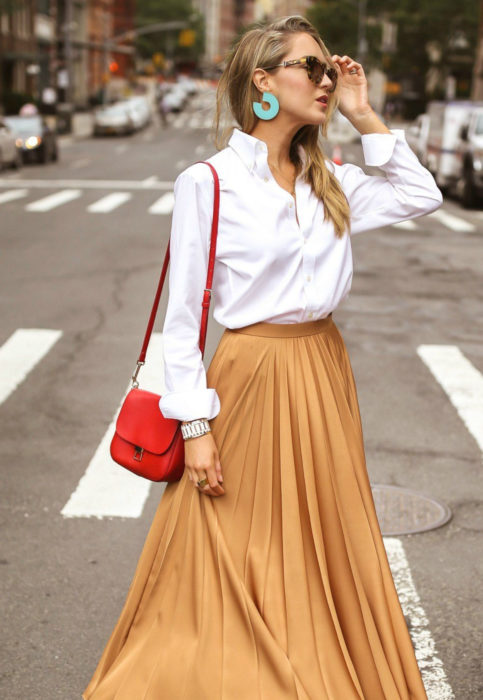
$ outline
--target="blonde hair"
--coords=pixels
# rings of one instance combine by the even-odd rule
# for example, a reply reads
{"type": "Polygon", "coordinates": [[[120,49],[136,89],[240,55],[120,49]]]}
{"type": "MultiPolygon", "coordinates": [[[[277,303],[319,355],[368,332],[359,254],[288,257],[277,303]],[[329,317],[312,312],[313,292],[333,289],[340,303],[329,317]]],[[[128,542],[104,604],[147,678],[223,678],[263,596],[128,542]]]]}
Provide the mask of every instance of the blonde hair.
{"type": "MultiPolygon", "coordinates": [[[[261,23],[243,34],[228,53],[226,65],[218,83],[214,121],[215,145],[219,150],[226,146],[233,127],[228,124],[220,136],[220,123],[229,115],[237,121],[243,132],[251,133],[258,120],[253,111],[252,102],[261,100],[261,94],[252,81],[254,71],[257,67],[274,65],[284,60],[294,33],[306,32],[313,37],[320,46],[328,64],[334,67],[330,54],[314,26],[300,14],[280,18],[266,25],[261,23]]],[[[346,197],[336,177],[327,167],[323,150],[319,142],[319,132],[327,138],[327,127],[331,117],[339,102],[336,92],[330,93],[325,121],[322,126],[309,124],[302,126],[292,139],[289,155],[297,173],[301,172],[303,163],[298,151],[299,143],[303,146],[306,156],[305,167],[302,174],[305,181],[310,184],[314,194],[324,203],[324,220],[332,220],[337,238],[341,238],[347,229],[350,234],[350,208],[346,197]]]]}

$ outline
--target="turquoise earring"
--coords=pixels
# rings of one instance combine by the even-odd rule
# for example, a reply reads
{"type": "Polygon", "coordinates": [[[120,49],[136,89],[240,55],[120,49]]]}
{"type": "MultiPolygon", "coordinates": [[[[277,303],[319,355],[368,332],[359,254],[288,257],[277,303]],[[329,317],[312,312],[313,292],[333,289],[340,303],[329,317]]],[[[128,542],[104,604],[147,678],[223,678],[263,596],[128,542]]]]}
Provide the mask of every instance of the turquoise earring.
{"type": "Polygon", "coordinates": [[[252,102],[254,112],[257,117],[264,120],[269,120],[274,118],[278,114],[279,110],[279,102],[275,95],[267,92],[263,92],[262,101],[268,102],[270,106],[268,110],[264,110],[261,102],[252,102]]]}

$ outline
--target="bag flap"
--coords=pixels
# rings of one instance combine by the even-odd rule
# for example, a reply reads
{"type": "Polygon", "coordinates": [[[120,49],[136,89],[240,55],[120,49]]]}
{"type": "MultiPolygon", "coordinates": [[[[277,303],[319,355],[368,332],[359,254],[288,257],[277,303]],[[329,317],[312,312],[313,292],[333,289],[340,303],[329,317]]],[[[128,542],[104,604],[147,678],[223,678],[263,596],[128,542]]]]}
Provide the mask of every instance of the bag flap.
{"type": "Polygon", "coordinates": [[[165,418],[159,407],[160,396],[154,393],[134,387],[127,395],[121,408],[116,424],[116,431],[121,438],[154,454],[161,454],[167,451],[172,443],[180,423],[178,419],[165,418]]]}

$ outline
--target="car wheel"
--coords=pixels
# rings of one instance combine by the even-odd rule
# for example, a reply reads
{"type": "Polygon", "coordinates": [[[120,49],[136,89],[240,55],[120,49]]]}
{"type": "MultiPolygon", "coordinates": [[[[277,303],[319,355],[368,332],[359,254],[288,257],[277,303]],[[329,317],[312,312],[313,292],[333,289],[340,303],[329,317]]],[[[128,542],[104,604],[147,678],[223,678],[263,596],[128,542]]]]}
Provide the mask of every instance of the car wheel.
{"type": "Polygon", "coordinates": [[[52,149],[51,160],[53,161],[57,161],[58,159],[58,150],[56,145],[54,145],[52,149]]]}
{"type": "Polygon", "coordinates": [[[22,166],[22,156],[21,152],[17,149],[15,158],[12,162],[12,167],[17,170],[22,166]]]}
{"type": "Polygon", "coordinates": [[[464,208],[470,209],[474,207],[476,203],[476,195],[473,181],[472,174],[468,169],[464,175],[463,187],[462,192],[461,202],[464,208]]]}

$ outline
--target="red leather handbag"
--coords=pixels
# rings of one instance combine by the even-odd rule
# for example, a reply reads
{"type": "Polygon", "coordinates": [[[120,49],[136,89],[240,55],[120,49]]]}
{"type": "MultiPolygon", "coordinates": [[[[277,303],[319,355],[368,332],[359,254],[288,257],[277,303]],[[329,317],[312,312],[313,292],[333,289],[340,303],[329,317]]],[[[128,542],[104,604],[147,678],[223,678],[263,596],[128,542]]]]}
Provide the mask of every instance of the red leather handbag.
{"type": "MultiPolygon", "coordinates": [[[[169,241],[162,270],[141,351],[132,379],[132,386],[124,400],[116,422],[116,429],[110,445],[110,453],[113,460],[117,463],[136,474],[153,481],[178,481],[184,472],[184,441],[181,431],[181,421],[164,417],[159,407],[160,395],[139,388],[137,374],[144,363],[155,320],[169,260],[169,241]]],[[[197,161],[207,164],[212,171],[214,182],[214,201],[210,248],[206,286],[203,296],[201,324],[199,344],[202,356],[204,352],[208,316],[211,299],[211,290],[215,258],[219,213],[219,179],[215,168],[207,161],[197,161]]]]}

